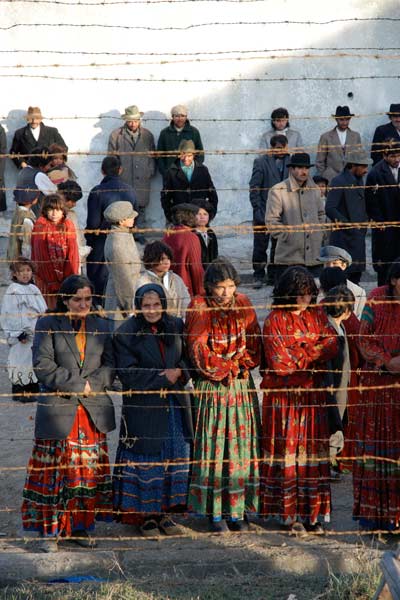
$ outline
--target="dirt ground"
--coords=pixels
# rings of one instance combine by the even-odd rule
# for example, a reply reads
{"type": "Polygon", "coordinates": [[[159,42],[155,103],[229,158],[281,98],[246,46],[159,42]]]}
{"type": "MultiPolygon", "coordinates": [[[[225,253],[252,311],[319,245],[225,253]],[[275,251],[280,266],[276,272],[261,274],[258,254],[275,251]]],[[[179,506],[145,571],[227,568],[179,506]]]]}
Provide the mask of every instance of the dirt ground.
{"type": "MultiPolygon", "coordinates": [[[[207,525],[203,520],[179,518],[185,529],[185,536],[174,539],[143,540],[133,528],[116,524],[99,524],[95,531],[99,542],[97,551],[77,551],[77,547],[65,542],[56,556],[35,555],[33,540],[21,532],[20,507],[26,467],[32,446],[35,404],[22,404],[14,402],[9,398],[10,386],[3,367],[0,372],[0,411],[2,427],[0,433],[0,584],[23,578],[49,578],[66,574],[96,574],[108,579],[124,577],[132,578],[143,590],[165,590],[165,598],[215,597],[201,592],[213,588],[232,590],[226,597],[270,598],[285,599],[292,593],[296,599],[310,600],[323,591],[329,570],[336,572],[350,572],[359,568],[363,561],[374,559],[382,552],[372,545],[370,538],[361,538],[351,516],[352,504],[352,488],[350,475],[345,476],[340,483],[332,485],[333,513],[327,536],[297,540],[278,530],[277,524],[266,524],[260,520],[254,519],[252,533],[219,537],[206,534],[207,525]],[[180,595],[182,584],[186,586],[186,595],[180,595]]],[[[257,307],[261,324],[266,313],[265,303],[269,289],[253,290],[250,281],[251,238],[245,242],[242,235],[239,245],[234,237],[221,239],[221,252],[239,264],[245,280],[242,290],[250,296],[257,307]]],[[[110,459],[115,457],[118,429],[109,435],[110,459]]],[[[4,338],[0,337],[0,365],[5,367],[7,348],[4,338]]],[[[1,297],[4,292],[7,276],[5,265],[1,263],[1,297]]],[[[118,423],[122,398],[116,392],[113,396],[118,423]]],[[[5,238],[0,238],[1,256],[5,255],[5,238]]],[[[369,272],[365,286],[369,289],[374,286],[369,272]]]]}

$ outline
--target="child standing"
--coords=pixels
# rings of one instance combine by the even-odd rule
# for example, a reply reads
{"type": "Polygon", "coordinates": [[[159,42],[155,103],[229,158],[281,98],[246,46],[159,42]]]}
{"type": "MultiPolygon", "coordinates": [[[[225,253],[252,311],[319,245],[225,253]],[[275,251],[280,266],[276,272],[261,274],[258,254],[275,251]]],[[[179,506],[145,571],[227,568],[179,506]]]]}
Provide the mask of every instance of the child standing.
{"type": "Polygon", "coordinates": [[[215,214],[213,207],[207,200],[199,200],[194,203],[199,209],[196,218],[196,227],[195,232],[200,240],[203,269],[206,269],[211,262],[218,257],[218,243],[216,235],[212,228],[209,227],[210,221],[214,218],[215,214]]]}
{"type": "Polygon", "coordinates": [[[14,189],[14,199],[17,204],[12,220],[11,225],[7,251],[7,260],[11,262],[21,256],[31,259],[31,237],[36,217],[35,213],[32,211],[32,207],[37,204],[40,192],[36,189],[14,189]]]}
{"type": "Polygon", "coordinates": [[[7,363],[8,374],[12,384],[12,392],[14,401],[26,402],[35,401],[37,397],[25,396],[26,393],[38,393],[37,379],[34,373],[32,365],[32,344],[36,321],[47,309],[46,303],[40,291],[33,282],[33,267],[31,261],[24,257],[18,257],[10,266],[12,281],[5,293],[1,308],[0,322],[10,348],[7,363]]]}
{"type": "Polygon", "coordinates": [[[170,315],[181,318],[185,317],[186,309],[190,301],[190,297],[189,292],[182,278],[171,270],[171,262],[173,259],[173,253],[170,247],[161,241],[154,241],[146,245],[144,249],[143,260],[145,271],[139,278],[137,282],[136,289],[146,284],[155,283],[161,285],[165,293],[167,304],[167,311],[170,315]]]}
{"type": "Polygon", "coordinates": [[[74,225],[77,233],[77,237],[80,261],[80,271],[82,271],[82,267],[85,266],[86,258],[89,254],[92,248],[86,245],[85,235],[79,225],[78,216],[75,210],[76,204],[82,197],[82,188],[75,180],[68,180],[58,185],[58,190],[63,196],[67,210],[67,217],[74,225]]]}
{"type": "Polygon", "coordinates": [[[59,194],[52,194],[45,197],[42,207],[41,214],[34,226],[32,234],[32,261],[36,268],[36,281],[47,302],[49,309],[55,308],[57,293],[64,279],[70,275],[79,274],[79,254],[75,227],[67,217],[67,210],[63,197],[59,194]]]}

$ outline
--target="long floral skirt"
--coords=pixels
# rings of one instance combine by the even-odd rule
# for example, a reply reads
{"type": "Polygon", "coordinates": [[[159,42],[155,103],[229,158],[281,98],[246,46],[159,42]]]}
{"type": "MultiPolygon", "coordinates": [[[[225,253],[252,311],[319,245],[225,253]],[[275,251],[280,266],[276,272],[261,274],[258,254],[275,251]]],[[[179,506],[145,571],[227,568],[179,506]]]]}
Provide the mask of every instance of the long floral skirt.
{"type": "Polygon", "coordinates": [[[36,531],[46,536],[70,535],[74,530],[93,530],[95,520],[112,520],[112,489],[106,436],[97,430],[85,408],[79,405],[69,437],[61,441],[36,439],[28,467],[26,482],[23,492],[22,517],[24,530],[36,531]]]}
{"type": "Polygon", "coordinates": [[[255,388],[251,380],[235,380],[229,387],[208,381],[198,381],[195,387],[195,414],[197,414],[194,447],[192,475],[189,492],[189,510],[197,514],[211,516],[215,518],[226,517],[242,519],[245,511],[257,512],[259,499],[259,444],[260,422],[257,394],[248,390],[255,388]]]}
{"type": "Polygon", "coordinates": [[[327,409],[324,405],[325,397],[322,393],[309,392],[305,390],[300,394],[292,392],[273,393],[265,394],[263,404],[263,436],[262,445],[264,458],[261,469],[261,514],[266,517],[277,517],[284,524],[290,525],[297,520],[308,520],[313,525],[319,517],[329,522],[331,506],[330,480],[329,439],[327,409]]]}
{"type": "Polygon", "coordinates": [[[178,506],[186,507],[187,501],[190,457],[190,444],[184,437],[182,418],[182,410],[171,401],[169,410],[168,435],[162,445],[159,453],[151,454],[140,454],[122,444],[118,446],[113,480],[114,506],[115,519],[126,524],[138,524],[142,522],[144,515],[165,513],[178,506]]]}
{"type": "MultiPolygon", "coordinates": [[[[400,522],[400,391],[388,388],[376,390],[362,390],[354,444],[356,459],[353,470],[353,480],[354,500],[353,515],[355,519],[360,521],[361,526],[373,529],[377,528],[390,529],[399,528],[400,522]]],[[[360,383],[362,387],[392,385],[397,382],[398,378],[388,375],[372,372],[362,376],[360,383]]]]}

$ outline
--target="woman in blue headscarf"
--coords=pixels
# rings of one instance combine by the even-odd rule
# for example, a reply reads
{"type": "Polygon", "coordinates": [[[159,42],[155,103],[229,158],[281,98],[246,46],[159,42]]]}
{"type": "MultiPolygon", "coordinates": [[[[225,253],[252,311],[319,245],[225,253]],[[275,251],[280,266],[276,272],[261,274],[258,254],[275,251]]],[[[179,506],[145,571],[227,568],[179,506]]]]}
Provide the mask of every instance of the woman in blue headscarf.
{"type": "Polygon", "coordinates": [[[187,501],[190,453],[193,431],[190,398],[183,388],[189,377],[184,359],[183,330],[183,320],[166,314],[167,302],[163,288],[157,284],[146,284],[137,289],[135,296],[135,315],[123,323],[114,335],[114,349],[117,372],[123,386],[123,402],[120,432],[120,440],[117,452],[113,483],[115,519],[124,523],[138,525],[144,537],[158,535],[160,530],[169,536],[178,534],[182,532],[170,516],[172,512],[181,511],[187,501]]]}

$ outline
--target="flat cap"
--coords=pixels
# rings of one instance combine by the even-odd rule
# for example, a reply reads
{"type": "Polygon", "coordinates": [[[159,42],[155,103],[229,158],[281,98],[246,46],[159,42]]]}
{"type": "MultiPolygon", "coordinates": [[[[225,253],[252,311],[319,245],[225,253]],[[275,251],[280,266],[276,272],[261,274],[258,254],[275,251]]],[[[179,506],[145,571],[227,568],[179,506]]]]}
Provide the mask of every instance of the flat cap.
{"type": "Polygon", "coordinates": [[[352,258],[350,254],[346,250],[342,248],[330,245],[322,247],[320,251],[320,255],[317,260],[321,262],[328,262],[336,260],[340,260],[347,263],[348,268],[352,263],[352,258]]]}
{"type": "Polygon", "coordinates": [[[128,218],[137,217],[138,213],[134,209],[131,203],[126,201],[116,201],[109,205],[104,212],[104,216],[107,221],[111,223],[118,223],[128,218]]]}

